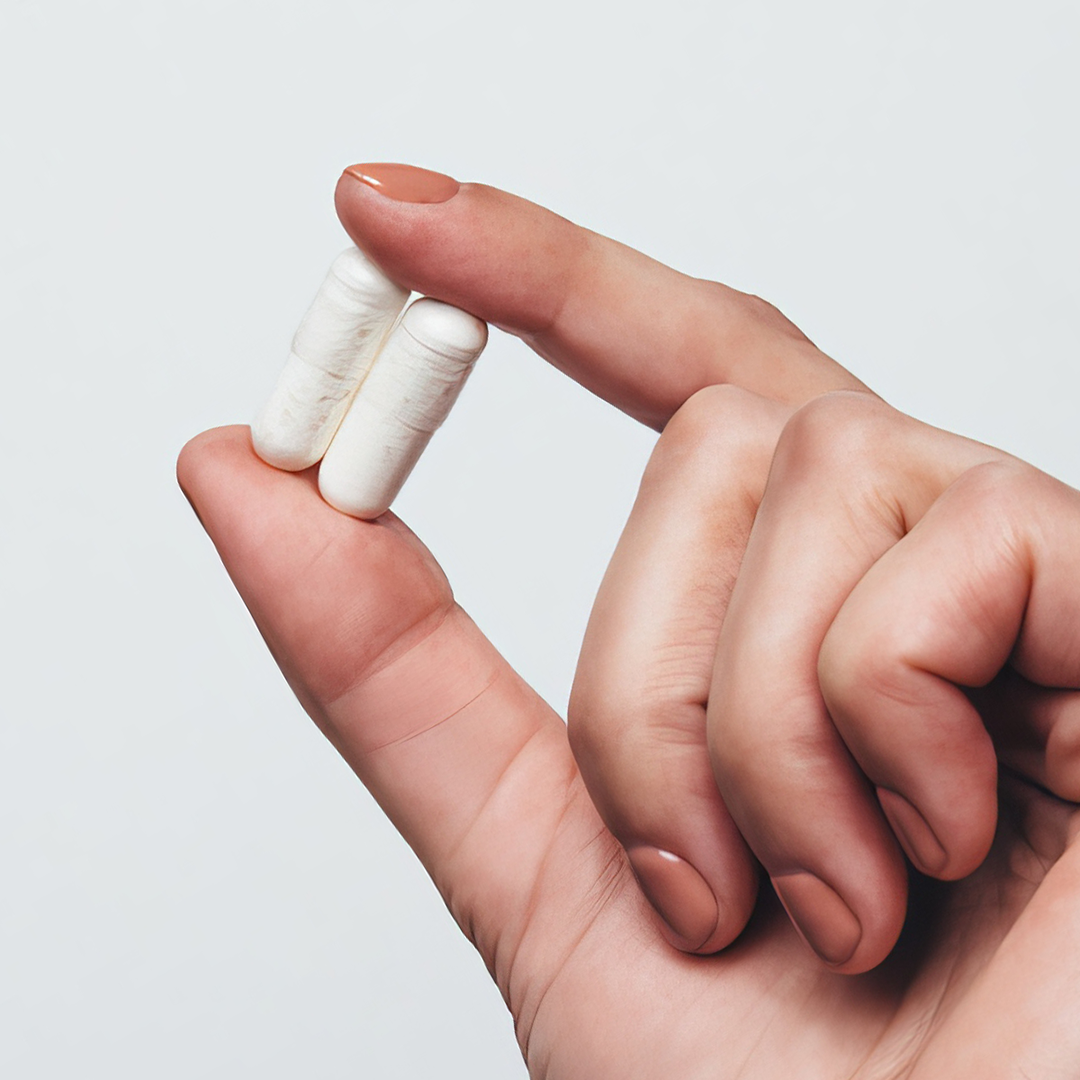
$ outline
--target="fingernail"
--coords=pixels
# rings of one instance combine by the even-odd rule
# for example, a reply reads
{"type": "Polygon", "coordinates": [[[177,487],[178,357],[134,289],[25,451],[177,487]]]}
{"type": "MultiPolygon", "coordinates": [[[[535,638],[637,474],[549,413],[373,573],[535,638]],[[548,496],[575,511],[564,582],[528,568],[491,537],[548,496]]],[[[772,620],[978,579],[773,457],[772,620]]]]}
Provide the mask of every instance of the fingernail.
{"type": "Polygon", "coordinates": [[[640,846],[627,850],[628,858],[644,894],[675,936],[674,944],[681,949],[692,951],[704,945],[715,931],[719,916],[718,902],[708,884],[690,863],[670,852],[650,846],[640,846]]]}
{"type": "Polygon", "coordinates": [[[399,201],[414,203],[440,203],[448,200],[458,192],[460,186],[457,181],[447,175],[405,164],[387,163],[365,163],[350,166],[344,170],[346,174],[374,189],[384,196],[399,201]]]}
{"type": "Polygon", "coordinates": [[[857,918],[836,892],[817,877],[807,872],[775,876],[772,880],[777,893],[793,922],[808,944],[820,958],[830,965],[838,966],[850,959],[861,940],[862,928],[857,918]]]}
{"type": "Polygon", "coordinates": [[[916,868],[931,876],[936,876],[944,869],[948,861],[948,855],[927,822],[911,803],[895,792],[879,787],[877,791],[879,802],[893,830],[916,868]]]}

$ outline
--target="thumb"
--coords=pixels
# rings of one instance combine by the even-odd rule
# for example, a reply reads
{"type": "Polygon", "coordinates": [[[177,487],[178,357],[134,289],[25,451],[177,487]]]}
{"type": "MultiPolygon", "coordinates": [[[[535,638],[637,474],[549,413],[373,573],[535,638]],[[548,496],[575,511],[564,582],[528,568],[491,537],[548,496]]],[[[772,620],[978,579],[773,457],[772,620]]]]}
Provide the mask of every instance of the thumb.
{"type": "Polygon", "coordinates": [[[333,511],[319,498],[313,470],[292,475],[268,467],[255,456],[245,426],[205,432],[183,448],[177,475],[280,667],[305,708],[383,807],[421,859],[459,924],[474,941],[519,1017],[550,978],[556,961],[582,937],[582,902],[618,857],[617,846],[600,824],[573,762],[562,721],[515,673],[455,603],[443,573],[414,535],[391,513],[369,523],[333,511]],[[521,986],[510,987],[510,969],[521,986]]]}

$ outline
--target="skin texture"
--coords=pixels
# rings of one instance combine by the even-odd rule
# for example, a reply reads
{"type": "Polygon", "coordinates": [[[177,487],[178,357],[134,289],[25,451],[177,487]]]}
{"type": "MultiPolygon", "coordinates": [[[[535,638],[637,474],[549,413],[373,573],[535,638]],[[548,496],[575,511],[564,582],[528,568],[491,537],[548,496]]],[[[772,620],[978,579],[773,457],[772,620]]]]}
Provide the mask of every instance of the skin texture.
{"type": "Polygon", "coordinates": [[[692,280],[510,195],[469,184],[440,205],[392,202],[358,181],[342,178],[337,207],[349,234],[396,279],[516,332],[553,364],[663,433],[597,603],[575,685],[570,733],[507,665],[457,607],[434,560],[391,513],[369,524],[339,516],[318,499],[313,473],[284,476],[254,458],[245,429],[223,429],[194,439],[181,456],[179,478],[297,696],[412,844],[504,992],[533,1076],[887,1077],[1069,1075],[1079,1058],[1073,973],[1080,936],[1073,799],[1076,787],[1071,625],[1076,493],[997,452],[902,418],[816,349],[771,307],[720,285],[692,280]],[[906,936],[883,964],[903,921],[906,882],[900,846],[941,878],[975,874],[948,885],[915,876],[906,936]],[[758,872],[751,851],[764,863],[814,955],[768,888],[754,905],[758,872]],[[971,702],[975,699],[1009,768],[998,782],[995,752],[971,702]],[[736,944],[710,959],[687,957],[670,946],[713,950],[735,939],[736,944]],[[631,867],[668,921],[652,921],[631,867]],[[990,683],[979,696],[957,688],[990,683]]]}

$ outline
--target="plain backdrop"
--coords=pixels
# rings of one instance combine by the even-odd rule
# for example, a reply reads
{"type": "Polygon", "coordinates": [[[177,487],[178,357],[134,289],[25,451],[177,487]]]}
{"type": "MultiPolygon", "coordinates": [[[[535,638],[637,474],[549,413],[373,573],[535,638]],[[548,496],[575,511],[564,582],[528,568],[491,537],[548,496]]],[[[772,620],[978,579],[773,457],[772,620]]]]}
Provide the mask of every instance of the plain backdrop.
{"type": "MultiPolygon", "coordinates": [[[[711,0],[702,3],[310,0],[299,2],[5,1],[0,14],[0,287],[2,502],[0,533],[0,1076],[28,1078],[519,1078],[525,1075],[502,1002],[410,852],[295,703],[172,478],[175,453],[200,428],[249,419],[278,373],[293,329],[344,237],[332,212],[333,185],[353,160],[408,161],[513,190],[694,274],[721,279],[774,301],[818,343],[904,411],[1004,447],[1077,485],[1078,328],[1080,11],[1075,2],[711,0]]],[[[488,353],[395,508],[443,562],[463,604],[536,688],[563,710],[591,599],[655,437],[549,369],[516,341],[494,332],[488,353]]]]}

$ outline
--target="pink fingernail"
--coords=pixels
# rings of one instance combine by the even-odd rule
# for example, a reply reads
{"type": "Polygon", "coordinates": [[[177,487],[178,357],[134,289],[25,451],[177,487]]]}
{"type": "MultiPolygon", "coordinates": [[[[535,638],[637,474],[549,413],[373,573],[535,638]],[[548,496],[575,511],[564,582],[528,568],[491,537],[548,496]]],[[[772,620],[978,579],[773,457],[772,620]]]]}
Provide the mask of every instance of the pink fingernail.
{"type": "Polygon", "coordinates": [[[344,170],[346,174],[372,188],[384,196],[397,201],[416,203],[443,203],[457,193],[460,187],[458,182],[447,175],[405,164],[387,163],[363,163],[350,166],[344,170]]]}
{"type": "Polygon", "coordinates": [[[948,855],[927,822],[911,803],[895,792],[879,787],[877,791],[879,802],[894,832],[916,868],[931,876],[937,876],[943,871],[948,861],[948,855]]]}
{"type": "Polygon", "coordinates": [[[691,864],[673,853],[651,846],[640,846],[627,850],[628,858],[644,894],[675,936],[674,945],[686,951],[693,951],[703,946],[714,933],[719,919],[718,903],[709,885],[691,864]]]}
{"type": "Polygon", "coordinates": [[[833,966],[843,965],[855,953],[862,936],[861,925],[852,911],[835,891],[814,875],[802,871],[773,877],[773,885],[788,914],[806,942],[821,959],[833,966]]]}

